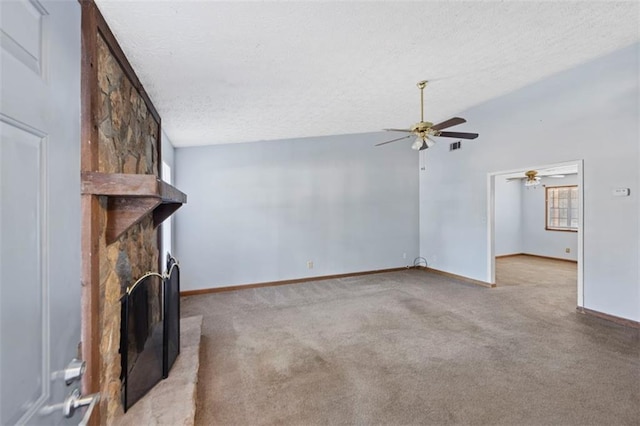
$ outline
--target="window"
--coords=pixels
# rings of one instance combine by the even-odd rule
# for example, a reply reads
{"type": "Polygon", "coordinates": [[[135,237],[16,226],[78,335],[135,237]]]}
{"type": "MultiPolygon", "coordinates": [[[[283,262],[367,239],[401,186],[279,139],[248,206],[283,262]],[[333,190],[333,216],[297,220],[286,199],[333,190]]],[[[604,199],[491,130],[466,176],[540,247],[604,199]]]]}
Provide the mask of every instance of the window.
{"type": "Polygon", "coordinates": [[[578,232],[578,186],[559,186],[557,187],[545,187],[546,211],[546,230],[571,231],[578,232]]]}

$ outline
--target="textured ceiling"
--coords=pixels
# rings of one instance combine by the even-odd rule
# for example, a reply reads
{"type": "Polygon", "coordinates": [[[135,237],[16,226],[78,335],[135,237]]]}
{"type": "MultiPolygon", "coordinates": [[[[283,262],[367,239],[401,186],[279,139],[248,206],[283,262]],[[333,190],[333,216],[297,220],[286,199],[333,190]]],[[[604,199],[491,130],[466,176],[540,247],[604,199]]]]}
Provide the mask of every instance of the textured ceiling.
{"type": "Polygon", "coordinates": [[[376,131],[388,127],[407,127],[419,120],[419,93],[415,83],[424,79],[433,81],[425,91],[425,119],[439,122],[467,108],[640,40],[640,6],[638,2],[253,2],[216,2],[95,0],[163,118],[163,126],[175,146],[204,145],[376,131]]]}

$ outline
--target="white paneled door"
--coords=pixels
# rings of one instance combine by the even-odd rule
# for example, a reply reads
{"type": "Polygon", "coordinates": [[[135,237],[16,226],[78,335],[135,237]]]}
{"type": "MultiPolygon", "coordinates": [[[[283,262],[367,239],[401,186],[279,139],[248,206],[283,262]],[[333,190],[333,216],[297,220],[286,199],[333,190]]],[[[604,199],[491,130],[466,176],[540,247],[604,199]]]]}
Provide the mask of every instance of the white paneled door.
{"type": "Polygon", "coordinates": [[[0,132],[0,419],[0,425],[25,424],[40,425],[79,424],[88,408],[79,408],[93,400],[79,395],[79,381],[73,379],[83,371],[80,361],[70,362],[77,356],[80,333],[80,73],[81,56],[80,4],[76,1],[0,0],[1,83],[0,132]]]}

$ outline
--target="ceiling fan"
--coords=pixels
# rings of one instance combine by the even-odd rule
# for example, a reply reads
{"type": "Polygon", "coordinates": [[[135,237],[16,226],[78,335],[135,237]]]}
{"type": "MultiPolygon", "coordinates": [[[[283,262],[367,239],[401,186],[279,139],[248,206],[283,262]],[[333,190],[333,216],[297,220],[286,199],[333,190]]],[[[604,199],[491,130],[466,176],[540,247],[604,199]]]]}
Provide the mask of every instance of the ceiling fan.
{"type": "Polygon", "coordinates": [[[436,143],[431,137],[444,137],[464,139],[474,139],[478,137],[477,133],[441,131],[445,129],[467,122],[464,118],[455,117],[434,125],[433,123],[424,121],[424,98],[423,93],[428,81],[421,81],[416,84],[420,90],[421,104],[421,117],[420,121],[409,129],[383,129],[387,131],[408,132],[412,134],[376,144],[378,146],[414,137],[417,137],[411,148],[415,150],[424,150],[432,146],[436,143]]]}
{"type": "Polygon", "coordinates": [[[535,170],[530,170],[524,173],[526,177],[525,186],[529,187],[530,186],[536,186],[540,184],[541,178],[537,176],[538,172],[535,170]]]}
{"type": "Polygon", "coordinates": [[[508,178],[505,180],[508,181],[525,180],[525,186],[535,186],[539,185],[541,181],[541,177],[558,178],[564,178],[566,174],[575,174],[575,172],[569,171],[561,174],[554,171],[547,171],[539,172],[535,170],[531,170],[524,172],[524,176],[520,176],[508,178]]]}

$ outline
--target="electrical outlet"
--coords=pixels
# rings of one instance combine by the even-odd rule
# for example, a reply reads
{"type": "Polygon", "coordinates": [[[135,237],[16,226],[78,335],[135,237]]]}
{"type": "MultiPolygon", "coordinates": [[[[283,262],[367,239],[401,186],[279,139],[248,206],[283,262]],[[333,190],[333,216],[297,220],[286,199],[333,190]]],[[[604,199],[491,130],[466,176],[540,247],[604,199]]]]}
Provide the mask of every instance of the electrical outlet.
{"type": "Polygon", "coordinates": [[[308,261],[307,264],[308,269],[313,269],[313,261],[308,261]]]}
{"type": "Polygon", "coordinates": [[[565,251],[565,253],[570,253],[570,248],[566,248],[565,251]]]}

